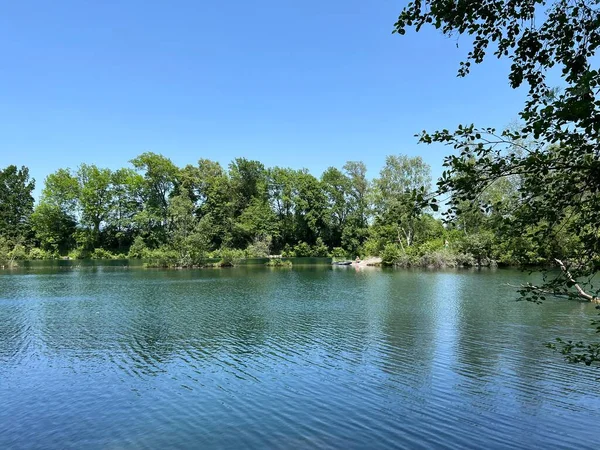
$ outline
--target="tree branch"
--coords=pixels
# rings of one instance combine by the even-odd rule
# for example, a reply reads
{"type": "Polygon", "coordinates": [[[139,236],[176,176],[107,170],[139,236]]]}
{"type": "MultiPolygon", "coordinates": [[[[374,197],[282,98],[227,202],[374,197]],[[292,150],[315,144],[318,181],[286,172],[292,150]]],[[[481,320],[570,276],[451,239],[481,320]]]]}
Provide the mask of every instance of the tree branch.
{"type": "Polygon", "coordinates": [[[572,282],[578,293],[579,297],[586,299],[588,301],[593,302],[600,303],[600,298],[594,296],[584,291],[572,276],[561,260],[555,258],[555,260],[565,275],[568,281],[572,282]]]}

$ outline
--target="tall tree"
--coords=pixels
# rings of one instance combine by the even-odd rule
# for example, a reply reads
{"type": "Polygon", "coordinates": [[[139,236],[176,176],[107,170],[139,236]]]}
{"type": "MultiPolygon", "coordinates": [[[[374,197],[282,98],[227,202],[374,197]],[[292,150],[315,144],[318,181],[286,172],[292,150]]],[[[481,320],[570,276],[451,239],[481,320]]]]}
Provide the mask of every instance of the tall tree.
{"type": "Polygon", "coordinates": [[[423,210],[418,199],[423,197],[429,190],[431,181],[430,168],[420,157],[410,157],[403,155],[395,156],[387,156],[385,165],[380,173],[380,177],[374,180],[375,188],[375,207],[379,224],[390,228],[397,236],[397,241],[400,245],[409,247],[413,244],[417,230],[418,220],[423,210]]]}
{"type": "Polygon", "coordinates": [[[368,222],[369,211],[368,194],[370,185],[366,175],[367,169],[365,164],[361,161],[349,161],[342,167],[346,175],[350,180],[350,195],[354,204],[353,209],[359,218],[361,226],[366,227],[368,222]]]}
{"type": "Polygon", "coordinates": [[[262,200],[266,200],[267,184],[267,174],[264,165],[258,161],[248,160],[244,158],[236,158],[229,166],[229,172],[235,212],[236,215],[241,214],[246,207],[250,205],[252,199],[257,198],[262,200]]]}
{"type": "Polygon", "coordinates": [[[0,236],[13,239],[19,237],[23,238],[27,234],[29,226],[29,218],[33,210],[34,200],[32,195],[35,185],[35,180],[30,180],[28,168],[23,166],[19,170],[15,165],[10,165],[4,169],[0,169],[0,236]]]}
{"type": "Polygon", "coordinates": [[[36,207],[31,219],[33,230],[41,248],[50,252],[63,254],[74,248],[76,227],[79,214],[79,184],[77,178],[67,169],[60,169],[46,177],[45,183],[40,202],[36,207]]]}
{"type": "Polygon", "coordinates": [[[229,178],[226,172],[219,163],[206,159],[199,159],[197,167],[187,166],[182,172],[182,190],[187,191],[189,198],[195,203],[195,215],[205,223],[211,223],[214,228],[214,245],[219,248],[222,244],[231,244],[233,223],[233,195],[229,178]]]}
{"type": "Polygon", "coordinates": [[[349,194],[350,210],[346,225],[342,233],[342,247],[349,251],[352,255],[360,253],[362,246],[367,238],[370,214],[369,194],[370,190],[370,184],[366,176],[367,169],[365,164],[361,161],[349,161],[342,167],[350,182],[349,194]]]}
{"type": "Polygon", "coordinates": [[[78,200],[79,196],[79,184],[77,178],[73,175],[69,169],[60,169],[55,172],[47,176],[45,180],[45,185],[42,192],[41,203],[46,203],[54,206],[60,209],[64,213],[76,221],[80,212],[78,200]]]}
{"type": "Polygon", "coordinates": [[[347,218],[351,214],[353,205],[350,201],[351,180],[337,168],[330,167],[321,175],[321,182],[327,198],[328,236],[327,243],[332,247],[337,247],[341,245],[343,231],[346,225],[347,218]]]}
{"type": "Polygon", "coordinates": [[[278,224],[278,239],[274,239],[274,247],[279,251],[286,245],[292,245],[294,242],[294,212],[295,208],[294,199],[296,185],[296,181],[298,172],[289,168],[274,167],[268,170],[268,194],[272,209],[276,216],[278,224]]]}
{"type": "Polygon", "coordinates": [[[75,245],[75,241],[74,236],[77,224],[73,216],[69,214],[58,205],[42,200],[36,207],[31,216],[31,223],[34,234],[40,248],[53,254],[67,254],[75,245]]]}
{"type": "Polygon", "coordinates": [[[99,168],[95,165],[82,164],[77,171],[77,178],[79,185],[78,192],[79,190],[78,199],[80,206],[82,223],[90,228],[90,244],[92,248],[99,246],[100,242],[100,232],[101,226],[110,216],[112,212],[113,200],[114,193],[112,183],[112,172],[108,169],[103,169],[99,168]]]}
{"type": "Polygon", "coordinates": [[[113,172],[111,176],[112,192],[112,204],[110,208],[110,214],[107,220],[107,243],[111,248],[115,248],[120,251],[124,250],[132,243],[137,230],[135,220],[135,216],[142,208],[142,191],[144,183],[143,177],[132,169],[128,168],[122,168],[113,172]]]}
{"type": "Polygon", "coordinates": [[[177,254],[178,263],[183,266],[190,266],[198,263],[209,249],[212,232],[204,226],[206,221],[198,221],[194,214],[194,205],[192,201],[185,192],[173,197],[169,205],[170,226],[169,229],[169,245],[177,254]]]}
{"type": "Polygon", "coordinates": [[[315,244],[322,233],[326,228],[327,216],[326,218],[327,204],[327,199],[321,182],[306,170],[303,170],[298,172],[295,178],[294,201],[295,225],[295,235],[298,240],[311,245],[315,244]]]}
{"type": "Polygon", "coordinates": [[[135,169],[143,172],[145,182],[143,190],[144,210],[139,213],[137,217],[138,221],[143,224],[149,241],[157,245],[165,241],[169,217],[168,210],[170,196],[176,191],[178,184],[179,168],[175,166],[171,160],[163,156],[150,152],[146,152],[131,160],[131,162],[135,169]]]}

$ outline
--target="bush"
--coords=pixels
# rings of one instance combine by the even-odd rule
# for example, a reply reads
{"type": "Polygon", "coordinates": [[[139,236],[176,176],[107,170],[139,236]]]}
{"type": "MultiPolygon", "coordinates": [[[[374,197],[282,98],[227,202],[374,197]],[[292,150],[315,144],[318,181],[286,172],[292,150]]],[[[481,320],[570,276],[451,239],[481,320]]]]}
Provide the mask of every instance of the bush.
{"type": "Polygon", "coordinates": [[[95,260],[100,259],[116,259],[115,255],[109,251],[101,248],[95,248],[89,256],[90,258],[95,260]]]}
{"type": "Polygon", "coordinates": [[[382,251],[381,242],[376,239],[370,238],[365,241],[362,247],[361,254],[366,257],[369,256],[377,256],[381,255],[382,251]]]}
{"type": "Polygon", "coordinates": [[[348,258],[348,254],[343,248],[339,247],[334,247],[331,253],[331,256],[335,258],[342,259],[344,259],[348,258]]]}
{"type": "Polygon", "coordinates": [[[13,260],[23,260],[27,259],[27,252],[24,246],[20,244],[16,244],[11,251],[8,252],[8,258],[13,260]]]}
{"type": "Polygon", "coordinates": [[[221,250],[220,254],[221,260],[218,264],[221,267],[232,267],[239,263],[240,260],[244,258],[244,253],[242,250],[234,249],[228,249],[226,248],[221,250]]]}
{"type": "Polygon", "coordinates": [[[310,246],[306,243],[304,242],[300,242],[295,246],[294,247],[292,256],[299,257],[307,257],[312,256],[312,250],[310,246]]]}
{"type": "Polygon", "coordinates": [[[422,267],[435,268],[454,268],[458,266],[456,257],[457,256],[446,250],[437,250],[432,252],[422,255],[418,264],[422,267]]]}
{"type": "Polygon", "coordinates": [[[417,251],[419,255],[430,255],[445,250],[444,240],[440,238],[441,239],[436,239],[425,242],[419,245],[417,251]]]}
{"type": "Polygon", "coordinates": [[[458,267],[471,267],[475,265],[475,260],[472,255],[464,253],[456,253],[455,256],[456,263],[458,267]]]}
{"type": "Polygon", "coordinates": [[[129,258],[141,259],[146,257],[148,250],[144,240],[141,236],[137,236],[130,247],[128,255],[129,258]]]}
{"type": "Polygon", "coordinates": [[[492,233],[488,232],[483,232],[465,236],[458,243],[458,250],[460,252],[472,255],[477,265],[482,266],[492,265],[493,260],[492,250],[494,242],[494,237],[492,233]]]}
{"type": "Polygon", "coordinates": [[[7,239],[4,238],[0,236],[0,268],[4,268],[5,265],[11,265],[12,261],[10,257],[9,258],[9,254],[11,250],[11,246],[7,239]]]}
{"type": "Polygon", "coordinates": [[[281,256],[284,257],[293,257],[294,255],[294,254],[293,250],[289,244],[285,244],[285,245],[281,251],[281,256]]]}
{"type": "Polygon", "coordinates": [[[271,235],[263,238],[256,238],[247,248],[245,252],[247,258],[260,258],[269,257],[271,245],[272,241],[271,235]]]}
{"type": "Polygon", "coordinates": [[[309,256],[320,257],[329,257],[329,251],[328,247],[324,244],[323,239],[319,237],[317,240],[315,245],[312,249],[311,255],[309,256]]]}
{"type": "Polygon", "coordinates": [[[184,268],[190,268],[196,266],[196,265],[192,257],[187,253],[179,253],[178,257],[176,259],[175,263],[175,267],[184,268]]]}
{"type": "Polygon", "coordinates": [[[35,248],[31,248],[28,255],[28,259],[33,260],[55,259],[59,256],[49,251],[46,251],[39,248],[33,247],[35,248]]]}
{"type": "Polygon", "coordinates": [[[381,254],[382,260],[382,264],[386,266],[391,266],[395,265],[402,255],[401,250],[397,244],[387,244],[384,248],[381,254]]]}
{"type": "Polygon", "coordinates": [[[68,259],[85,259],[89,257],[89,252],[86,250],[82,248],[74,248],[76,249],[71,250],[68,255],[68,259]]]}
{"type": "Polygon", "coordinates": [[[271,258],[265,265],[268,267],[286,267],[291,268],[292,266],[292,262],[288,260],[284,260],[280,258],[271,258]]]}
{"type": "Polygon", "coordinates": [[[406,268],[416,267],[420,265],[420,260],[418,256],[405,253],[400,253],[400,254],[393,265],[397,267],[406,268]]]}
{"type": "Polygon", "coordinates": [[[145,267],[166,268],[172,268],[178,266],[179,255],[175,251],[171,250],[162,247],[154,250],[149,250],[145,252],[144,257],[147,261],[144,265],[145,267]]]}

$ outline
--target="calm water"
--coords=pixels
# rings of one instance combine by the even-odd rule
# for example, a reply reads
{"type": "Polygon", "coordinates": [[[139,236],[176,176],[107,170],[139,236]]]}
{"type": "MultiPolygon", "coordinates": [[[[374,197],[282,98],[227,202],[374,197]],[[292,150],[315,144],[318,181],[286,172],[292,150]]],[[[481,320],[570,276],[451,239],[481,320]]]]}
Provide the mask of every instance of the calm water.
{"type": "Polygon", "coordinates": [[[520,283],[526,276],[514,271],[474,272],[411,272],[320,268],[283,270],[257,268],[193,271],[158,271],[116,268],[84,268],[0,274],[0,448],[156,449],[177,448],[600,448],[600,371],[567,364],[542,345],[556,336],[579,338],[590,337],[588,322],[595,314],[594,306],[565,300],[548,301],[544,306],[514,302],[515,292],[504,283],[520,283]]]}

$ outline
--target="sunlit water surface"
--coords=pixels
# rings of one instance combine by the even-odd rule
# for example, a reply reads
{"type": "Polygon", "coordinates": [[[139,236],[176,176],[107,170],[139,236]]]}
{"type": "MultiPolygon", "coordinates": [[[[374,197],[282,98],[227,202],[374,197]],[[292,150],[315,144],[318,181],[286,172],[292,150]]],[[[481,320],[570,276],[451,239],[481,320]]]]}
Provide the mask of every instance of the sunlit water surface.
{"type": "Polygon", "coordinates": [[[566,363],[543,345],[558,336],[577,339],[594,337],[588,324],[595,314],[594,306],[566,300],[549,300],[542,306],[515,301],[515,291],[506,283],[519,284],[526,276],[516,271],[451,272],[356,270],[349,268],[280,269],[248,268],[225,270],[171,271],[94,267],[0,273],[0,449],[277,448],[600,448],[600,372],[566,363]]]}

